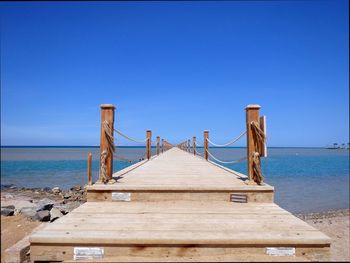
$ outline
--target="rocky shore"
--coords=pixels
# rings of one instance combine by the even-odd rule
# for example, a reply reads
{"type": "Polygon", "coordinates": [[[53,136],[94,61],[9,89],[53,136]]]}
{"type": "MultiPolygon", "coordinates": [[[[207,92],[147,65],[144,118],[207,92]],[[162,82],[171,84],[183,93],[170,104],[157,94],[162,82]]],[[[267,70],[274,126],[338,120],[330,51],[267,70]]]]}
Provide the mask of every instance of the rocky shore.
{"type": "Polygon", "coordinates": [[[1,216],[10,216],[21,215],[33,221],[40,221],[44,222],[48,221],[52,222],[57,219],[68,213],[86,201],[86,192],[83,186],[78,185],[73,187],[67,191],[62,191],[59,187],[49,188],[19,188],[13,185],[3,185],[1,188],[1,216]]]}

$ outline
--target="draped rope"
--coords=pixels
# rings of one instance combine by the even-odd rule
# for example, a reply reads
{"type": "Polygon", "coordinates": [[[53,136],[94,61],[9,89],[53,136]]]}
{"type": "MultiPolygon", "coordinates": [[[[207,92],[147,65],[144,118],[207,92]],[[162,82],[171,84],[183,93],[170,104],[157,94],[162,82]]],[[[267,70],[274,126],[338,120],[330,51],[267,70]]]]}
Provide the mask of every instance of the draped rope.
{"type": "Polygon", "coordinates": [[[237,141],[243,136],[246,134],[246,131],[245,131],[242,133],[236,138],[232,140],[225,144],[217,144],[213,142],[208,138],[207,139],[208,142],[213,145],[217,147],[223,147],[234,144],[237,141]]]}
{"type": "Polygon", "coordinates": [[[223,161],[218,159],[214,156],[207,150],[206,151],[209,155],[211,157],[216,161],[224,164],[231,164],[240,162],[245,160],[246,158],[247,160],[246,156],[243,157],[237,160],[231,161],[223,161]]]}
{"type": "Polygon", "coordinates": [[[199,152],[197,148],[196,149],[196,155],[203,155],[204,153],[203,152],[199,152]]]}
{"type": "Polygon", "coordinates": [[[115,157],[114,160],[118,160],[130,162],[130,163],[133,162],[137,162],[143,160],[144,160],[145,156],[145,154],[144,154],[140,157],[135,158],[131,159],[120,155],[119,153],[118,156],[115,157]]]}
{"type": "Polygon", "coordinates": [[[144,143],[149,139],[147,138],[143,140],[137,140],[130,137],[124,134],[118,130],[115,129],[113,130],[121,136],[128,140],[138,143],[144,143]]]}

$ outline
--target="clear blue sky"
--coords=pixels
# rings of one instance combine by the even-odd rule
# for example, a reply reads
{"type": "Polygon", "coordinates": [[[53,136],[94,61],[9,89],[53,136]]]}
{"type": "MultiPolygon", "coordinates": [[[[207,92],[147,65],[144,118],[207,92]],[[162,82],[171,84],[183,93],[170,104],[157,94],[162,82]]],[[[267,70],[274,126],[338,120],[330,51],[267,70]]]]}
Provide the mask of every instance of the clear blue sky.
{"type": "MultiPolygon", "coordinates": [[[[0,3],[1,27],[1,145],[99,145],[100,103],[112,103],[116,105],[116,128],[136,138],[145,138],[145,129],[151,129],[154,134],[166,138],[171,142],[178,142],[196,134],[201,142],[203,130],[208,129],[212,140],[222,144],[245,130],[245,105],[258,103],[262,106],[261,113],[267,116],[269,146],[323,146],[335,142],[349,142],[349,17],[347,1],[332,0],[328,1],[255,1],[193,2],[62,2],[0,3]]],[[[244,139],[237,145],[245,145],[244,139]]]]}

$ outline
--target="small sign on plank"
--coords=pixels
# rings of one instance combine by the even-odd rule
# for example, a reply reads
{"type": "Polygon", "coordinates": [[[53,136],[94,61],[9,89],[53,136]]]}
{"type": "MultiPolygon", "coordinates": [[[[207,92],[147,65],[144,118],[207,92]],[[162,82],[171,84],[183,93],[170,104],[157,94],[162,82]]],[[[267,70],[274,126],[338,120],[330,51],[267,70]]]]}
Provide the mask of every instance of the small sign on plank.
{"type": "Polygon", "coordinates": [[[123,192],[112,192],[112,201],[131,201],[131,193],[123,192]]]}
{"type": "Polygon", "coordinates": [[[93,259],[102,259],[104,255],[104,248],[96,247],[74,247],[74,260],[93,259]]]}
{"type": "Polygon", "coordinates": [[[266,249],[266,253],[267,255],[276,256],[294,256],[295,254],[295,247],[267,247],[266,249]]]}

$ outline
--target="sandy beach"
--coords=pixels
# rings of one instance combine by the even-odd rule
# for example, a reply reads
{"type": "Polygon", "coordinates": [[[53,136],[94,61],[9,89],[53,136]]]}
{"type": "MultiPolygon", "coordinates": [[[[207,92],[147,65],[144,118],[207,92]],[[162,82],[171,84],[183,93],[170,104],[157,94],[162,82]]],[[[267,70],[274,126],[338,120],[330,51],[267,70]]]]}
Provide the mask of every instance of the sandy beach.
{"type": "MultiPolygon", "coordinates": [[[[54,193],[49,189],[34,189],[16,188],[14,187],[1,190],[1,199],[2,207],[14,205],[16,212],[11,216],[1,216],[1,262],[4,262],[4,251],[16,243],[31,232],[37,226],[44,223],[40,221],[31,219],[20,213],[21,208],[26,207],[35,206],[41,200],[51,200],[58,205],[69,205],[74,204],[75,207],[84,202],[84,190],[76,190],[80,187],[73,188],[68,191],[62,191],[59,193],[54,193]]],[[[299,214],[295,215],[309,224],[326,234],[332,239],[331,256],[331,261],[350,261],[349,241],[349,209],[342,209],[344,210],[327,211],[319,213],[299,214]]]]}

